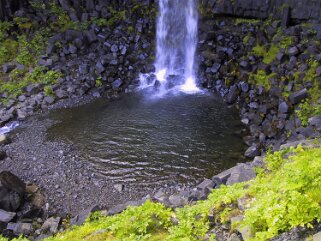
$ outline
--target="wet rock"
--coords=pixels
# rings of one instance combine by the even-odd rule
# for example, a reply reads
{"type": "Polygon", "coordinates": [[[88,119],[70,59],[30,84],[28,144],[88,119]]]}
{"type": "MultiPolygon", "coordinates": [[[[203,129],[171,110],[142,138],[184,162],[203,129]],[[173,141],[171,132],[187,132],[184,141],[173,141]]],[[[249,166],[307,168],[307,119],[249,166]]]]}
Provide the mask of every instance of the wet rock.
{"type": "Polygon", "coordinates": [[[306,88],[303,89],[297,92],[293,93],[289,96],[289,101],[293,104],[297,104],[301,102],[299,101],[301,101],[308,97],[308,92],[306,88]]]}
{"type": "Polygon", "coordinates": [[[256,145],[252,145],[254,146],[249,147],[246,151],[244,155],[249,158],[254,158],[254,157],[259,155],[260,153],[260,151],[256,145]]]}
{"type": "Polygon", "coordinates": [[[7,223],[11,221],[16,215],[16,213],[12,212],[8,212],[4,210],[0,209],[0,222],[7,223]]]}
{"type": "Polygon", "coordinates": [[[82,225],[92,212],[95,212],[99,210],[99,206],[95,205],[85,210],[73,218],[71,220],[71,225],[78,225],[76,226],[82,225]]]}
{"type": "Polygon", "coordinates": [[[6,145],[10,143],[11,142],[9,138],[5,135],[4,134],[0,134],[0,145],[6,145]]]}
{"type": "Polygon", "coordinates": [[[53,218],[55,217],[50,217],[52,218],[47,219],[42,226],[41,229],[43,233],[48,233],[53,234],[57,232],[58,230],[59,224],[61,220],[61,218],[59,217],[53,218]]]}
{"type": "Polygon", "coordinates": [[[229,177],[226,183],[226,185],[231,185],[235,183],[244,182],[252,179],[256,177],[256,175],[252,167],[248,165],[244,164],[240,164],[234,168],[229,177]]]}
{"type": "Polygon", "coordinates": [[[32,224],[30,223],[8,223],[7,228],[9,230],[13,231],[14,234],[18,235],[22,234],[27,235],[31,234],[32,230],[32,224]]]}

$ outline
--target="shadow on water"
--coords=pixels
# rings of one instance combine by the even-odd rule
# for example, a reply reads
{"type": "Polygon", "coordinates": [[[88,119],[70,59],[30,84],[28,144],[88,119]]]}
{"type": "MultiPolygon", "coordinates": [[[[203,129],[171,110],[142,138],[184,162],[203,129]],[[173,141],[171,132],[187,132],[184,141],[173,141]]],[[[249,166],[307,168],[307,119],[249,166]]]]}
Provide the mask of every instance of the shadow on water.
{"type": "Polygon", "coordinates": [[[70,109],[53,111],[49,116],[59,122],[48,130],[48,139],[53,140],[62,140],[70,143],[76,147],[82,157],[89,162],[93,172],[114,181],[149,186],[174,182],[183,184],[194,183],[205,177],[210,177],[225,169],[230,167],[241,161],[244,150],[244,145],[240,138],[233,134],[240,129],[240,121],[236,112],[230,109],[217,97],[211,94],[203,94],[189,95],[181,94],[177,96],[169,95],[156,99],[149,99],[141,93],[131,93],[116,101],[99,100],[87,105],[70,109]]]}

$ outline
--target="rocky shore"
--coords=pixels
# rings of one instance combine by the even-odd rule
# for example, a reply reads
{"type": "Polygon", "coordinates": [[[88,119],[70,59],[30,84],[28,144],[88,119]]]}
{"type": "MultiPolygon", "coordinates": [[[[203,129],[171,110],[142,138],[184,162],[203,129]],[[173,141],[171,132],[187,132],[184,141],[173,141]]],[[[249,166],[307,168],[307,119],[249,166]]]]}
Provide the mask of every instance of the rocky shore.
{"type": "MultiPolygon", "coordinates": [[[[132,91],[138,83],[138,74],[153,72],[153,63],[155,21],[151,16],[138,14],[130,20],[124,20],[113,29],[91,25],[87,30],[68,30],[50,37],[46,53],[38,61],[39,65],[63,74],[52,88],[53,94],[48,96],[40,84],[32,84],[26,87],[23,93],[15,100],[9,100],[0,111],[1,126],[13,120],[25,121],[20,130],[12,136],[5,136],[1,141],[1,153],[0,170],[9,170],[0,173],[0,230],[7,238],[23,234],[35,241],[62,230],[67,227],[62,219],[70,220],[71,224],[82,224],[91,211],[105,208],[108,215],[119,213],[129,205],[140,205],[147,197],[145,192],[137,190],[133,192],[103,181],[86,170],[85,164],[71,147],[64,143],[49,142],[44,139],[46,128],[52,124],[44,118],[48,109],[70,107],[90,101],[96,98],[116,98],[120,93],[132,91]],[[41,126],[33,115],[43,113],[41,126]],[[81,190],[78,197],[74,195],[73,189],[81,190]],[[117,201],[110,193],[117,192],[117,201]],[[50,168],[46,168],[46,162],[50,162],[50,168]]],[[[213,19],[212,12],[204,11],[200,22],[198,47],[199,79],[203,88],[219,93],[228,105],[232,105],[239,109],[241,120],[248,131],[240,130],[239,134],[248,146],[248,150],[243,154],[250,160],[202,182],[195,187],[186,187],[176,190],[158,189],[148,197],[163,203],[170,207],[174,208],[205,199],[211,190],[224,184],[228,185],[249,180],[256,176],[254,169],[264,165],[263,158],[267,150],[275,151],[286,146],[311,143],[305,140],[320,137],[321,119],[318,112],[313,109],[303,112],[305,103],[310,106],[319,101],[318,84],[321,79],[321,48],[319,40],[321,30],[318,23],[302,23],[291,20],[287,7],[280,12],[280,20],[272,18],[263,21],[252,19],[240,19],[224,16],[213,19]]],[[[303,240],[308,232],[304,230],[296,230],[286,235],[289,240],[303,240]]],[[[39,21],[44,13],[40,12],[30,12],[26,9],[16,14],[39,21]]],[[[7,74],[17,68],[26,68],[16,63],[7,63],[2,66],[2,73],[7,74]]],[[[221,240],[242,240],[242,235],[229,235],[227,230],[222,232],[221,240]]],[[[265,14],[258,16],[255,8],[247,17],[267,18],[265,14]]],[[[242,12],[237,15],[237,7],[231,7],[229,14],[243,16],[242,12]]],[[[223,15],[222,9],[228,9],[217,5],[213,11],[223,15]]],[[[315,234],[319,229],[318,227],[309,233],[315,234]]],[[[2,93],[2,98],[6,98],[6,93],[2,93]]],[[[282,235],[277,240],[285,240],[282,235]]],[[[298,21],[303,18],[293,17],[298,21]]]]}

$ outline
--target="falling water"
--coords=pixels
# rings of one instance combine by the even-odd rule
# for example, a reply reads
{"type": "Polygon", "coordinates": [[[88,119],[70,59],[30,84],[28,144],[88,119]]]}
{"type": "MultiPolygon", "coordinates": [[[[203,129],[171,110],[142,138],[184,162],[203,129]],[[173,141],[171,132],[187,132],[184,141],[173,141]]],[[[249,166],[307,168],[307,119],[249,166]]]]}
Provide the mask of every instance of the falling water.
{"type": "Polygon", "coordinates": [[[147,87],[155,84],[156,83],[160,92],[164,92],[173,87],[178,87],[181,91],[188,92],[197,92],[199,90],[196,84],[195,71],[195,59],[194,61],[197,39],[198,17],[196,4],[196,0],[159,0],[159,9],[160,13],[157,22],[157,47],[155,67],[156,69],[154,82],[149,81],[151,80],[149,75],[141,76],[141,86],[147,87]]]}

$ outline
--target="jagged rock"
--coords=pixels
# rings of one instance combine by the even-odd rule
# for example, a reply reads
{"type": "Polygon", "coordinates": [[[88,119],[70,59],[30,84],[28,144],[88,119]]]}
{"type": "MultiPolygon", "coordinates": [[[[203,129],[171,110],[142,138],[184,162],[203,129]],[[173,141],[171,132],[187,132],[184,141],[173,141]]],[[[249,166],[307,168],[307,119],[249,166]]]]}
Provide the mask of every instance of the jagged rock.
{"type": "Polygon", "coordinates": [[[211,66],[210,71],[214,74],[218,72],[220,70],[221,66],[219,63],[214,63],[212,67],[211,66]]]}
{"type": "Polygon", "coordinates": [[[4,134],[0,134],[0,145],[6,145],[10,143],[11,142],[9,138],[5,135],[4,134]]]}
{"type": "Polygon", "coordinates": [[[113,208],[108,209],[108,215],[112,215],[120,213],[124,210],[129,206],[139,206],[143,204],[145,202],[141,200],[139,201],[131,201],[124,203],[126,204],[121,204],[111,207],[113,208]]]}
{"type": "Polygon", "coordinates": [[[252,179],[256,177],[256,175],[253,169],[254,168],[250,166],[245,164],[240,164],[234,168],[231,173],[226,183],[226,185],[231,185],[235,183],[244,182],[252,179]]]}
{"type": "Polygon", "coordinates": [[[4,210],[0,209],[0,222],[7,223],[11,221],[16,215],[16,213],[12,212],[8,212],[4,210]]]}
{"type": "Polygon", "coordinates": [[[284,5],[282,14],[281,27],[284,29],[286,29],[288,26],[290,22],[290,10],[289,6],[285,6],[284,5]]]}
{"type": "Polygon", "coordinates": [[[76,225],[78,226],[84,223],[87,218],[88,218],[91,213],[99,210],[99,206],[95,205],[85,210],[73,218],[71,219],[71,223],[72,225],[76,225]]]}
{"type": "Polygon", "coordinates": [[[157,201],[163,203],[167,203],[169,201],[168,198],[167,194],[165,193],[161,190],[161,189],[157,191],[153,198],[157,201]]]}
{"type": "Polygon", "coordinates": [[[84,31],[84,35],[85,35],[88,42],[90,44],[96,41],[97,41],[97,37],[94,31],[95,30],[87,30],[89,31],[84,31]]]}
{"type": "Polygon", "coordinates": [[[288,55],[291,56],[295,56],[299,54],[299,49],[295,46],[288,49],[288,55]]]}
{"type": "Polygon", "coordinates": [[[204,181],[200,183],[200,184],[196,186],[197,189],[205,193],[206,194],[208,194],[210,191],[211,190],[214,188],[215,184],[211,179],[204,179],[204,181]]]}
{"type": "Polygon", "coordinates": [[[0,173],[0,209],[2,209],[6,211],[13,212],[17,210],[20,206],[21,205],[23,196],[25,192],[25,183],[18,178],[18,177],[11,173],[6,171],[4,171],[0,173]]]}
{"type": "Polygon", "coordinates": [[[7,228],[9,230],[13,231],[14,234],[18,235],[22,234],[27,235],[31,234],[32,230],[32,224],[30,223],[8,223],[7,228]]]}
{"type": "Polygon", "coordinates": [[[53,104],[55,102],[55,98],[51,96],[48,96],[44,97],[44,102],[49,105],[53,104]]]}
{"type": "Polygon", "coordinates": [[[123,83],[124,82],[120,79],[115,80],[112,84],[112,88],[115,90],[117,90],[123,83]]]}
{"type": "Polygon", "coordinates": [[[89,66],[87,64],[83,64],[79,66],[79,72],[84,75],[88,73],[89,71],[89,66]]]}
{"type": "Polygon", "coordinates": [[[15,67],[15,66],[9,63],[6,63],[2,65],[2,69],[4,73],[8,73],[12,71],[15,67]]]}
{"type": "Polygon", "coordinates": [[[279,112],[283,114],[283,113],[287,113],[289,108],[286,102],[281,102],[283,103],[280,103],[278,108],[279,112]]]}
{"type": "Polygon", "coordinates": [[[50,232],[49,233],[53,234],[57,232],[58,230],[59,224],[61,220],[61,218],[59,217],[53,218],[55,217],[50,217],[52,218],[47,219],[43,224],[41,228],[42,232],[46,233],[50,232]]]}
{"type": "Polygon", "coordinates": [[[1,150],[0,153],[0,161],[5,159],[7,156],[6,151],[1,150]]]}
{"type": "Polygon", "coordinates": [[[314,234],[312,238],[312,241],[321,241],[321,232],[317,232],[319,233],[314,234]]]}
{"type": "Polygon", "coordinates": [[[308,92],[306,88],[303,89],[297,92],[293,93],[289,96],[289,101],[293,104],[297,104],[302,100],[303,100],[308,97],[308,92]]]}
{"type": "Polygon", "coordinates": [[[226,100],[228,104],[233,104],[237,99],[238,95],[237,86],[233,85],[235,86],[231,86],[228,93],[227,98],[227,100],[226,100]]]}
{"type": "Polygon", "coordinates": [[[252,145],[254,146],[249,147],[246,151],[244,155],[249,158],[254,158],[254,157],[259,155],[260,153],[260,151],[256,145],[252,145]]]}
{"type": "Polygon", "coordinates": [[[242,241],[241,238],[236,234],[235,233],[231,234],[231,235],[228,239],[227,241],[242,241]]]}
{"type": "Polygon", "coordinates": [[[321,130],[321,116],[315,116],[308,119],[309,126],[310,125],[314,127],[318,130],[321,130]]]}
{"type": "Polygon", "coordinates": [[[176,207],[182,207],[186,205],[187,205],[188,201],[189,200],[185,197],[181,195],[172,195],[169,197],[169,201],[171,205],[171,206],[176,207]]]}
{"type": "Polygon", "coordinates": [[[103,66],[101,62],[97,62],[95,67],[98,73],[100,74],[105,71],[105,67],[103,66]]]}

